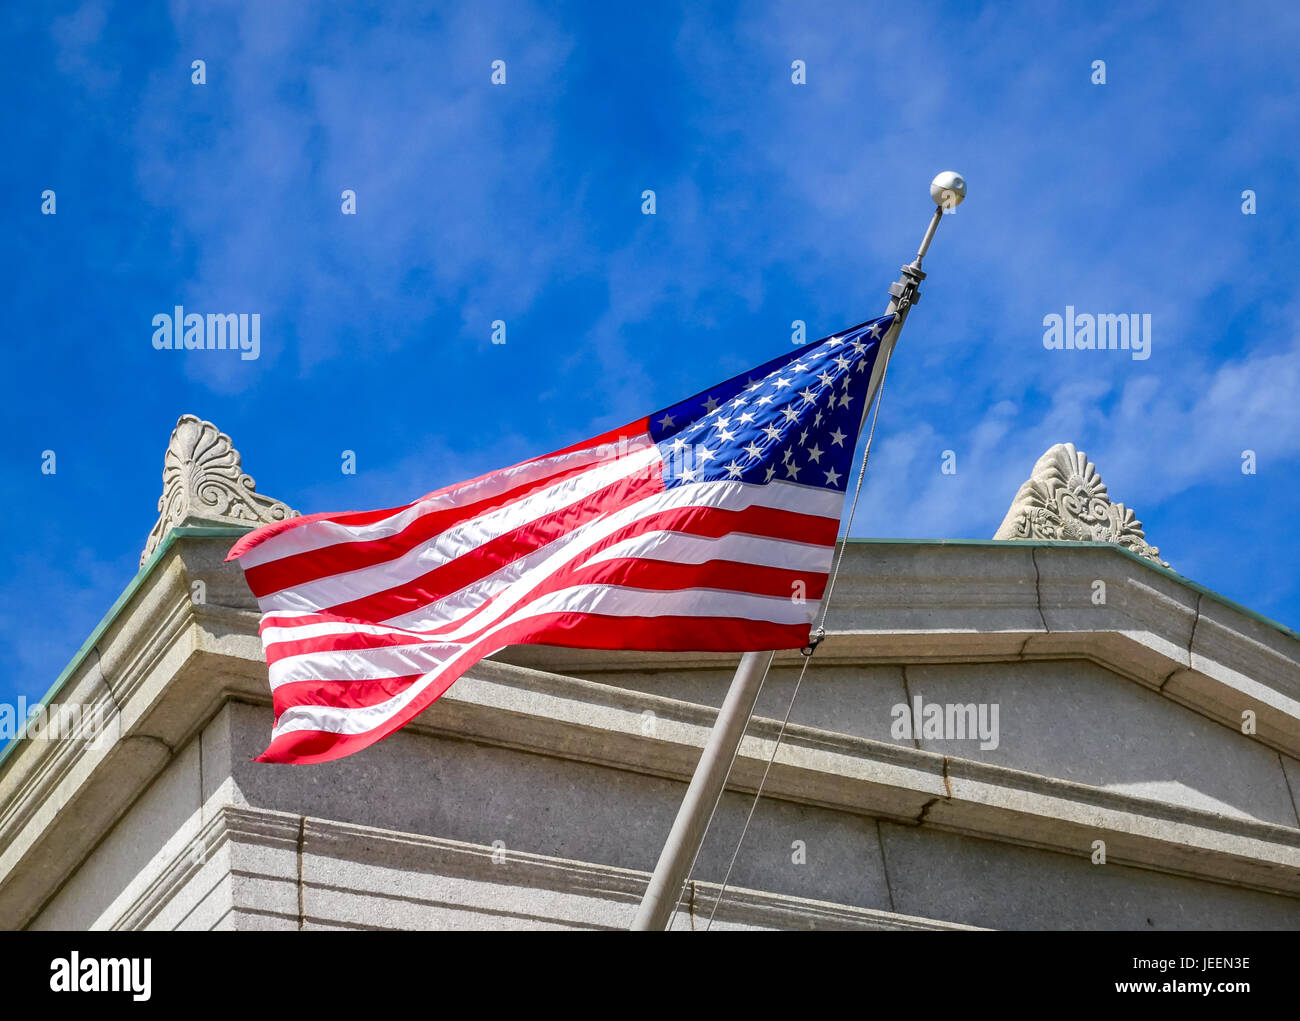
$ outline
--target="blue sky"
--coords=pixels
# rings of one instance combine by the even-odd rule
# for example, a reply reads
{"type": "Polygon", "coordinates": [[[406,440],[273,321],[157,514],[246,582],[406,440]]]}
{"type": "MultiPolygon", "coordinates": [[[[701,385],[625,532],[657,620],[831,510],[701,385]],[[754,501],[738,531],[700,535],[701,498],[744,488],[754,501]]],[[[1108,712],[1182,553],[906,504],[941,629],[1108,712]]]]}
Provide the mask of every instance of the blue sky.
{"type": "Polygon", "coordinates": [[[1300,460],[1300,102],[1300,9],[1291,3],[940,4],[780,3],[165,4],[92,2],[8,4],[2,29],[4,272],[9,368],[0,385],[2,492],[12,538],[0,555],[0,698],[40,696],[134,574],[161,489],[162,453],[178,415],[195,412],[232,436],[259,488],[305,512],[385,507],[634,419],[789,349],[793,319],[818,337],[878,314],[928,220],[928,180],[949,167],[969,178],[970,199],[943,223],[925,269],[931,274],[894,358],[855,535],[990,538],[1037,457],[1055,441],[1079,445],[1179,572],[1290,626],[1300,625],[1300,561],[1295,536],[1300,460]],[[191,311],[261,313],[261,357],[153,350],[151,317],[179,303],[191,311]],[[1043,317],[1065,310],[1152,315],[1152,356],[1044,349],[1043,317]],[[340,214],[341,190],[356,190],[357,216],[340,214]],[[357,475],[340,472],[342,450],[357,452],[357,475]],[[192,60],[206,61],[207,84],[191,84],[192,60]],[[642,190],[656,191],[657,214],[641,214],[642,190]],[[56,191],[57,214],[41,215],[43,190],[56,191]],[[807,84],[791,83],[791,61],[806,62],[807,84]],[[1242,450],[1256,451],[1257,474],[1242,474],[1242,450]],[[495,319],[507,322],[507,343],[489,342],[495,319]],[[57,474],[40,472],[45,449],[57,452],[57,474]],[[489,82],[496,59],[506,61],[506,85],[489,82]],[[940,472],[943,451],[956,452],[957,474],[940,472]],[[1245,189],[1256,192],[1257,215],[1241,213],[1245,189]],[[1092,84],[1094,60],[1106,61],[1106,84],[1092,84]]]}

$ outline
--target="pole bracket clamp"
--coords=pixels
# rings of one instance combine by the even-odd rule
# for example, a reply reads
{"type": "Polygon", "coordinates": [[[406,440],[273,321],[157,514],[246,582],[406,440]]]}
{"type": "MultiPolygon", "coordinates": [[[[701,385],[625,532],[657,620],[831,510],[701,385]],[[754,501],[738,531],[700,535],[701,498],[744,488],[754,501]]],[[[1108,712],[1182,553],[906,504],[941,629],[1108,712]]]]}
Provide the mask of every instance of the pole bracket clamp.
{"type": "Polygon", "coordinates": [[[913,263],[902,267],[900,279],[889,286],[888,292],[895,301],[896,311],[903,312],[920,301],[919,285],[928,275],[921,269],[919,258],[913,263]]]}
{"type": "Polygon", "coordinates": [[[801,648],[800,653],[805,657],[811,657],[819,644],[824,640],[826,633],[824,627],[819,626],[811,633],[809,644],[801,648]]]}

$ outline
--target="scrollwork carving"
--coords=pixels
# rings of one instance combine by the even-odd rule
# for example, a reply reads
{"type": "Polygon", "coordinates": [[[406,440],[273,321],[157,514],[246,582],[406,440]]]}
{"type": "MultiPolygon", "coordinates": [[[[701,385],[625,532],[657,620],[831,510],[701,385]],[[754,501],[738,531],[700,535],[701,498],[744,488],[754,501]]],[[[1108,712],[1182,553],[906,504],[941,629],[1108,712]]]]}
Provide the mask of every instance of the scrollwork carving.
{"type": "Polygon", "coordinates": [[[158,501],[159,518],[151,531],[140,561],[142,566],[172,528],[184,524],[229,524],[257,526],[297,516],[298,512],[279,501],[256,492],[254,479],[242,470],[241,459],[231,440],[214,425],[193,415],[182,415],[172,433],[165,457],[163,475],[163,492],[158,501]]]}
{"type": "Polygon", "coordinates": [[[994,539],[1035,539],[1059,541],[1091,541],[1117,544],[1147,559],[1169,566],[1159,555],[1159,549],[1147,543],[1142,525],[1130,508],[1111,501],[1106,486],[1092,463],[1070,443],[1053,445],[1036,463],[1029,479],[1021,487],[1005,519],[995,534],[994,539]]]}

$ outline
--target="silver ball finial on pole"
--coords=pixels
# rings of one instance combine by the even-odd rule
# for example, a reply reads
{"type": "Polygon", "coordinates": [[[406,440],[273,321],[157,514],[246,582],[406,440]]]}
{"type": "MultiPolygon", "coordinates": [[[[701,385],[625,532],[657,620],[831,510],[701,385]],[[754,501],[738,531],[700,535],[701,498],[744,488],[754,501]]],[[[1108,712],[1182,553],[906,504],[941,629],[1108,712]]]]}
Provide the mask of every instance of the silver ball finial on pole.
{"type": "Polygon", "coordinates": [[[911,264],[902,267],[902,277],[890,287],[891,301],[886,313],[898,313],[899,318],[895,326],[900,326],[910,307],[919,301],[919,284],[926,276],[921,267],[922,261],[927,252],[943,214],[952,212],[966,197],[967,187],[965,177],[953,171],[945,171],[935,176],[930,185],[930,196],[936,202],[936,207],[915,258],[911,264]]]}
{"type": "Polygon", "coordinates": [[[921,261],[925,256],[941,217],[945,213],[951,213],[965,199],[967,190],[965,178],[954,171],[944,171],[937,175],[931,182],[929,191],[936,208],[912,266],[919,271],[921,261]]]}
{"type": "Polygon", "coordinates": [[[962,202],[966,196],[966,183],[964,178],[958,173],[951,171],[944,171],[937,175],[930,184],[930,195],[938,207],[946,209],[954,208],[962,202]]]}

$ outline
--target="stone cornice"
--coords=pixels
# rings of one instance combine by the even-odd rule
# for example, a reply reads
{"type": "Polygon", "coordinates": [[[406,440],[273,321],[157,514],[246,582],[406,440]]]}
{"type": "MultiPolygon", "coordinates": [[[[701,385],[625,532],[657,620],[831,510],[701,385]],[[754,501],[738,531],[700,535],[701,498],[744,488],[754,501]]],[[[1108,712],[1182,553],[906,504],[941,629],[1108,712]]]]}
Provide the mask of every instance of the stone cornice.
{"type": "MultiPolygon", "coordinates": [[[[591,896],[624,904],[629,925],[650,876],[645,872],[505,849],[503,864],[493,860],[498,850],[488,846],[307,817],[303,829],[303,854],[367,862],[379,854],[386,861],[414,871],[433,872],[442,877],[499,880],[502,867],[510,869],[510,882],[532,889],[591,896]]],[[[968,929],[972,927],[888,912],[735,887],[730,889],[719,907],[717,921],[780,928],[807,928],[812,921],[839,928],[897,930],[968,929]]],[[[695,882],[696,914],[707,913],[718,893],[718,884],[695,882]]],[[[688,927],[691,920],[680,911],[678,923],[688,927]]]]}
{"type": "MultiPolygon", "coordinates": [[[[927,662],[1056,658],[1089,659],[1233,728],[1243,706],[1259,713],[1259,739],[1293,755],[1300,750],[1300,642],[1193,591],[1176,578],[1105,546],[1083,548],[991,543],[981,546],[880,544],[846,558],[832,631],[817,657],[846,662],[927,662]],[[1108,600],[1099,607],[1088,598],[1094,579],[1107,581],[1108,600]]],[[[178,535],[150,564],[59,685],[59,699],[114,706],[118,732],[100,748],[76,742],[18,741],[0,767],[0,928],[25,924],[179,749],[231,698],[268,703],[256,607],[235,565],[223,563],[229,535],[178,535]],[[205,581],[206,602],[192,600],[193,581],[205,581]]],[[[775,797],[1080,854],[1099,832],[1111,844],[1110,860],[1300,896],[1300,831],[879,742],[793,725],[773,769],[767,790],[775,797]]],[[[709,707],[489,661],[468,674],[410,728],[675,778],[689,776],[716,711],[709,707]],[[660,720],[653,738],[641,732],[647,708],[660,720]]],[[[773,722],[756,719],[738,761],[732,787],[751,790],[770,750],[773,722]]],[[[587,653],[529,648],[513,653],[566,655],[579,667],[598,655],[605,670],[645,663],[648,654],[587,653]]],[[[660,668],[691,663],[734,663],[734,657],[654,657],[660,668]]]]}
{"type": "MultiPolygon", "coordinates": [[[[990,662],[1077,659],[1093,662],[1238,731],[1246,710],[1256,713],[1258,741],[1300,759],[1300,640],[1289,630],[1244,611],[1169,571],[1109,544],[882,542],[850,548],[828,620],[829,635],[816,652],[817,662],[898,663],[990,662]]],[[[666,654],[623,651],[603,652],[520,645],[497,658],[550,671],[577,674],[734,665],[734,657],[723,654],[666,654]]],[[[778,663],[799,662],[797,652],[778,654],[778,663]]]]}
{"type": "MultiPolygon", "coordinates": [[[[121,912],[112,927],[119,930],[143,929],[167,907],[174,896],[221,850],[242,845],[298,852],[300,846],[304,857],[370,863],[379,858],[387,868],[397,867],[414,874],[432,873],[444,879],[498,881],[506,868],[511,882],[532,889],[605,900],[624,906],[629,923],[647,882],[648,873],[513,850],[500,863],[493,847],[257,808],[225,806],[121,912]]],[[[975,927],[883,911],[730,886],[718,910],[717,923],[785,929],[809,927],[872,930],[971,930],[975,927]]],[[[695,913],[707,916],[719,889],[717,884],[695,882],[695,913]]],[[[315,888],[321,880],[311,875],[293,880],[315,888]]],[[[685,910],[678,917],[680,927],[689,927],[693,921],[685,910]]],[[[311,923],[309,900],[302,891],[299,902],[308,907],[307,925],[311,923]]]]}
{"type": "MultiPolygon", "coordinates": [[[[1110,846],[1109,861],[1222,880],[1273,892],[1300,895],[1300,830],[1212,812],[893,744],[789,724],[765,788],[765,796],[1037,846],[1086,857],[1092,839],[1103,835],[1110,846]]],[[[465,678],[442,700],[442,710],[425,714],[423,725],[436,732],[686,780],[690,777],[717,712],[713,708],[549,674],[511,675],[499,667],[465,678]],[[656,735],[647,738],[641,729],[647,709],[656,715],[656,735]]],[[[780,722],[756,717],[750,724],[727,786],[752,793],[769,759],[780,722]]]]}

